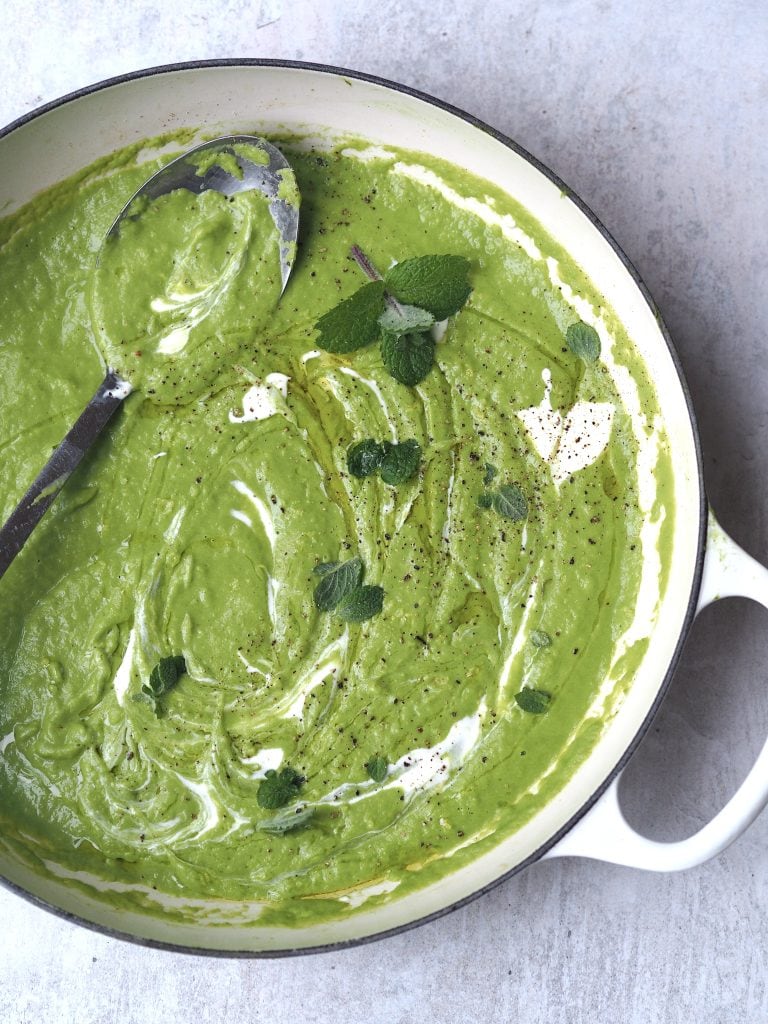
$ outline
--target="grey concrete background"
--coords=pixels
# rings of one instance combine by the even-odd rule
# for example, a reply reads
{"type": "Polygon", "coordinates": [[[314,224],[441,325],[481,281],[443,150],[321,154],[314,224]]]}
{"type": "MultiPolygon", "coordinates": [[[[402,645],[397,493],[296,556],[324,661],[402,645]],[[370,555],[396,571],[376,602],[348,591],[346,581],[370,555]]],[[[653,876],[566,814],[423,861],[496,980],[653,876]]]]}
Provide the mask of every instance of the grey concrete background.
{"type": "MultiPolygon", "coordinates": [[[[550,166],[589,203],[634,261],[655,297],[678,346],[699,415],[710,497],[725,527],[753,554],[768,560],[768,386],[766,225],[768,221],[768,14],[765,0],[524,0],[468,0],[440,5],[433,0],[312,0],[116,2],[112,0],[4,0],[0,122],[99,78],[169,61],[230,56],[284,57],[349,66],[417,86],[476,114],[510,135],[550,166]]],[[[503,1022],[761,1024],[768,1019],[768,814],[715,862],[679,876],[655,876],[588,862],[553,862],[534,867],[463,910],[416,931],[356,950],[281,962],[208,961],[135,948],[60,922],[6,893],[0,893],[0,1019],[8,1024],[153,1024],[157,1022],[444,1024],[476,1020],[503,1022]]],[[[768,732],[768,616],[745,602],[728,602],[707,611],[695,627],[670,696],[625,778],[623,799],[632,822],[656,838],[679,838],[697,829],[738,785],[768,732]]]]}

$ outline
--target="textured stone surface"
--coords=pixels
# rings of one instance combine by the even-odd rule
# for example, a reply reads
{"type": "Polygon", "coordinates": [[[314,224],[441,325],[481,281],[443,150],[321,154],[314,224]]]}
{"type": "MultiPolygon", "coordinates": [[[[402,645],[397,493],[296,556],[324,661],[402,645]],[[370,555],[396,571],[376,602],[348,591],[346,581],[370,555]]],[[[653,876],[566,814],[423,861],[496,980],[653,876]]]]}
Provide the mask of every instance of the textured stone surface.
{"type": "MultiPolygon", "coordinates": [[[[169,61],[230,56],[284,57],[346,65],[414,85],[467,109],[511,135],[551,167],[592,206],[635,263],[654,295],[678,346],[700,420],[710,498],[726,528],[755,555],[768,559],[768,406],[766,225],[768,221],[768,12],[764,1],[564,0],[467,0],[455,5],[413,0],[202,2],[5,0],[0,123],[95,79],[169,61]]],[[[445,1024],[475,1020],[506,1022],[760,1024],[768,1018],[766,955],[768,948],[768,815],[764,815],[742,839],[714,862],[683,875],[655,876],[588,862],[552,862],[534,867],[460,912],[400,937],[340,954],[274,962],[209,961],[153,952],[108,940],[45,915],[5,892],[0,895],[0,1020],[14,1024],[45,1020],[63,1024],[153,1024],[157,1022],[346,1022],[445,1024]]],[[[709,609],[695,627],[672,692],[625,778],[623,797],[631,821],[656,838],[678,838],[698,828],[736,787],[768,732],[768,615],[742,601],[709,609]]]]}

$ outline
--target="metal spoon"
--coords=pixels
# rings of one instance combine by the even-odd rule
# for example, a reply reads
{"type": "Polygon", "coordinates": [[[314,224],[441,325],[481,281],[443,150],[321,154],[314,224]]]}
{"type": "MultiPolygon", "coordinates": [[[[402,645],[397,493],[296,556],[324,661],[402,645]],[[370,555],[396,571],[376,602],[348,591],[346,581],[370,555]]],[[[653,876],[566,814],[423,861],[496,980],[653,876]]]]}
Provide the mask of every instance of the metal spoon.
{"type": "MultiPolygon", "coordinates": [[[[254,188],[270,198],[269,210],[280,238],[281,292],[285,289],[292,267],[298,231],[299,208],[278,197],[280,186],[293,171],[281,152],[262,138],[246,135],[236,135],[217,139],[194,148],[170,162],[145,182],[124,207],[108,231],[105,239],[117,235],[124,219],[140,216],[149,201],[177,189],[185,189],[196,194],[211,189],[228,197],[254,188]],[[211,152],[235,158],[242,172],[242,178],[233,175],[213,161],[203,174],[199,170],[199,155],[204,154],[210,159],[211,152]],[[239,144],[259,148],[269,156],[267,164],[254,163],[232,148],[239,144]]],[[[114,370],[108,369],[105,377],[86,407],[0,530],[0,577],[3,575],[53,501],[122,402],[132,391],[131,383],[121,378],[114,370]]]]}

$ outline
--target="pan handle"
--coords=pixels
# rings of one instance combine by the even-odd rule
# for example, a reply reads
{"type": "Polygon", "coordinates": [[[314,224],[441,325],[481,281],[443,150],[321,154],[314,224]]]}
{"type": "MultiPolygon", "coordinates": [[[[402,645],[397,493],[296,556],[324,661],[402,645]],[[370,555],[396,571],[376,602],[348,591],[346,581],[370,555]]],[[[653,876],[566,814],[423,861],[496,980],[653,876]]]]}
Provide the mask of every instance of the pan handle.
{"type": "MultiPolygon", "coordinates": [[[[766,742],[752,768],[736,792],[715,817],[692,837],[676,842],[661,842],[647,839],[634,830],[622,814],[618,795],[621,772],[591,809],[542,859],[572,856],[588,858],[653,871],[677,871],[697,866],[716,856],[744,832],[768,803],[768,742],[766,742]]],[[[696,615],[709,604],[728,596],[750,597],[768,609],[768,570],[745,552],[725,533],[710,512],[702,584],[696,615]]]]}

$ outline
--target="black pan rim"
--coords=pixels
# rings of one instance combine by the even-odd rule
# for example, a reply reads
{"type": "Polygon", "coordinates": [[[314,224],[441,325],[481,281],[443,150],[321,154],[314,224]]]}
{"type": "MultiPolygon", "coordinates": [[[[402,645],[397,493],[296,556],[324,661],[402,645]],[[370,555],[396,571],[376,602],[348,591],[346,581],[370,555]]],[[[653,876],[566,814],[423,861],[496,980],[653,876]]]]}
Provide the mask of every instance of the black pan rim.
{"type": "Polygon", "coordinates": [[[106,936],[150,948],[178,953],[219,958],[266,959],[338,952],[400,934],[438,919],[486,894],[543,857],[586,815],[624,768],[647,732],[666,695],[696,613],[702,577],[707,533],[708,506],[704,488],[703,465],[700,437],[692,399],[678,354],[665,323],[648,289],[634,266],[613,237],[586,203],[549,168],[513,140],[481,120],[457,107],[414,88],[370,74],[326,64],[266,58],[227,58],[184,62],[156,66],[112,77],[66,94],[17,118],[0,131],[0,139],[45,114],[89,95],[144,78],[185,71],[243,67],[285,68],[356,79],[400,93],[447,112],[490,136],[534,166],[571,199],[611,247],[632,279],[655,318],[672,360],[687,408],[696,457],[699,497],[699,521],[697,525],[697,553],[683,625],[670,661],[655,698],[638,730],[620,759],[603,781],[561,828],[526,859],[470,894],[431,913],[388,929],[363,936],[314,946],[258,951],[209,949],[149,939],[93,922],[53,905],[0,876],[0,884],[32,904],[65,920],[106,936]]]}

